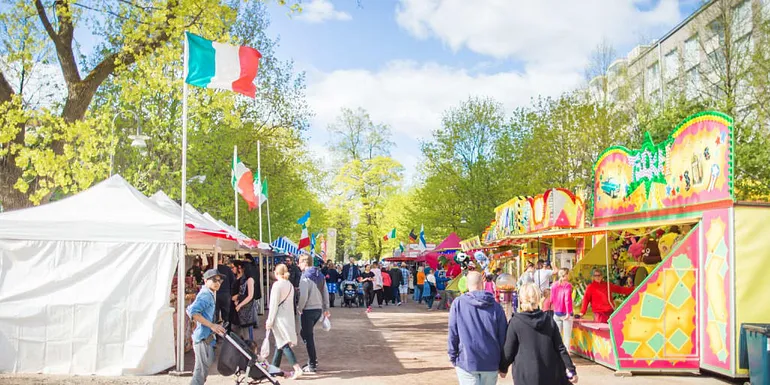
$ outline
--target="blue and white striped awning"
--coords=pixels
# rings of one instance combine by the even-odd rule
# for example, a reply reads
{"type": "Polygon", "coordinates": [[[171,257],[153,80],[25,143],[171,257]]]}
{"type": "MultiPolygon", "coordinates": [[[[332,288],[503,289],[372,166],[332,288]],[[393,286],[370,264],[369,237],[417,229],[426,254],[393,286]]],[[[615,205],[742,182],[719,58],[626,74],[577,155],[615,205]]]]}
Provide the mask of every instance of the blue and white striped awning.
{"type": "Polygon", "coordinates": [[[298,248],[298,245],[293,242],[286,237],[280,237],[270,244],[276,251],[297,255],[301,254],[298,248]]]}

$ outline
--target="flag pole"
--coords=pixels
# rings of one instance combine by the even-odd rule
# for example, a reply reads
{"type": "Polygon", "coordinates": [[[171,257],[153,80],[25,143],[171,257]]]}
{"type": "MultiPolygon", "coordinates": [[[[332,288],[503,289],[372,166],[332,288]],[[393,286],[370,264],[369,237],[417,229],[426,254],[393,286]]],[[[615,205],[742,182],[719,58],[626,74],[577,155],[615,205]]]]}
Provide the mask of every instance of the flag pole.
{"type": "MultiPolygon", "coordinates": [[[[259,231],[259,242],[262,243],[263,241],[262,217],[261,192],[262,179],[261,168],[261,146],[260,141],[257,141],[257,151],[258,171],[257,176],[258,182],[258,186],[260,186],[260,191],[256,192],[258,194],[257,205],[258,203],[259,231]]],[[[263,257],[261,251],[258,253],[259,257],[259,263],[260,277],[262,277],[262,273],[264,270],[263,261],[263,257]]],[[[265,301],[260,299],[260,314],[264,314],[265,306],[265,301]]],[[[263,278],[261,283],[262,287],[266,287],[267,280],[263,278]]],[[[262,292],[267,293],[266,289],[262,292]]]]}
{"type": "MultiPolygon", "coordinates": [[[[270,212],[270,199],[268,196],[267,203],[267,215],[268,235],[268,242],[272,241],[271,227],[270,212]]],[[[268,193],[269,195],[269,190],[268,193]]]]}
{"type": "MultiPolygon", "coordinates": [[[[237,232],[239,228],[238,217],[238,186],[236,181],[233,187],[234,188],[235,216],[235,228],[237,232]]],[[[234,150],[233,159],[231,167],[232,167],[233,177],[235,171],[237,155],[237,145],[235,145],[234,150]]],[[[237,233],[235,235],[236,239],[239,237],[237,233]]]]}
{"type": "Polygon", "coordinates": [[[177,286],[177,369],[178,373],[184,371],[184,364],[185,314],[185,275],[186,271],[185,260],[186,222],[185,218],[186,194],[186,182],[187,172],[186,168],[187,142],[188,88],[185,83],[187,74],[188,50],[187,37],[185,33],[184,43],[183,72],[183,99],[182,122],[182,151],[181,174],[181,192],[180,237],[177,286]]]}

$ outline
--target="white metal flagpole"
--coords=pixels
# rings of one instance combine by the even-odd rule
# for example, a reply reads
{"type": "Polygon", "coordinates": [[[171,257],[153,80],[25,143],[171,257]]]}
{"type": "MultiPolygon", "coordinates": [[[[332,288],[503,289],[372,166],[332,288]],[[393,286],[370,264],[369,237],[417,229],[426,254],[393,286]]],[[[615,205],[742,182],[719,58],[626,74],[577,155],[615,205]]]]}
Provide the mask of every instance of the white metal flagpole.
{"type": "MultiPolygon", "coordinates": [[[[235,212],[235,228],[237,232],[239,228],[238,217],[238,188],[237,181],[234,181],[234,187],[233,185],[234,190],[235,212]]],[[[233,179],[236,165],[237,153],[237,146],[238,145],[234,146],[234,151],[232,165],[232,167],[233,179]]],[[[235,233],[236,238],[239,236],[235,233]]]]}
{"type": "Polygon", "coordinates": [[[187,74],[188,50],[188,44],[186,35],[185,34],[184,45],[184,49],[183,92],[182,129],[182,153],[181,176],[181,201],[179,258],[178,262],[177,319],[177,371],[181,373],[184,369],[184,355],[185,323],[186,319],[185,314],[185,277],[186,269],[185,262],[186,222],[185,218],[186,194],[186,174],[187,135],[188,89],[185,82],[187,74]]]}
{"type": "MultiPolygon", "coordinates": [[[[258,207],[259,227],[259,242],[262,243],[263,241],[262,217],[261,192],[262,181],[261,166],[261,145],[259,140],[257,143],[257,154],[258,168],[257,172],[258,186],[260,186],[260,191],[256,191],[258,207]]],[[[260,278],[264,270],[263,260],[264,259],[260,250],[258,255],[259,261],[260,278]]],[[[263,300],[260,303],[260,313],[264,315],[265,305],[265,301],[263,300]]],[[[266,279],[262,279],[261,285],[264,288],[267,281],[266,279]]],[[[262,290],[263,294],[268,291],[266,290],[262,290]]],[[[263,295],[263,299],[265,296],[263,295]]]]}

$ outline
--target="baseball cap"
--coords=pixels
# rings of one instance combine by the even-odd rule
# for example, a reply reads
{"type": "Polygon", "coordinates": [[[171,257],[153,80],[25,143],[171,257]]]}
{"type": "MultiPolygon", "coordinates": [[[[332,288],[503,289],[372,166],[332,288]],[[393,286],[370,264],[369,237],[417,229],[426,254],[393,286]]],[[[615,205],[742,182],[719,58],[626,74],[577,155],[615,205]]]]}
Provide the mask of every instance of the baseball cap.
{"type": "Polygon", "coordinates": [[[224,276],[214,269],[210,269],[206,271],[203,276],[204,280],[208,280],[213,278],[216,276],[224,277],[224,276]]]}

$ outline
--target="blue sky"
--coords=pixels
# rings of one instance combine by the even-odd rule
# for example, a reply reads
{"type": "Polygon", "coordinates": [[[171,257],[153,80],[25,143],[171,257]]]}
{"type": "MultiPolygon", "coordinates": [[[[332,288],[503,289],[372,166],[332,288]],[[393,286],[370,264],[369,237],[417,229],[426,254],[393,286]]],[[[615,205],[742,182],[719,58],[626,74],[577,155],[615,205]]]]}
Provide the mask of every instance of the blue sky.
{"type": "Polygon", "coordinates": [[[308,72],[308,101],[315,114],[310,131],[310,148],[317,156],[328,159],[326,126],[333,121],[342,107],[362,107],[368,110],[374,120],[391,125],[396,145],[392,155],[404,164],[408,183],[413,180],[420,157],[419,142],[430,137],[431,132],[439,127],[442,113],[471,96],[489,96],[499,101],[507,111],[526,104],[536,95],[553,96],[584,85],[583,72],[591,52],[603,39],[609,41],[622,57],[636,45],[659,38],[695,10],[701,3],[697,0],[547,0],[529,1],[405,0],[365,0],[359,1],[303,0],[303,13],[288,16],[287,9],[274,4],[269,7],[272,16],[271,35],[280,37],[279,57],[293,59],[298,69],[308,72]]]}

